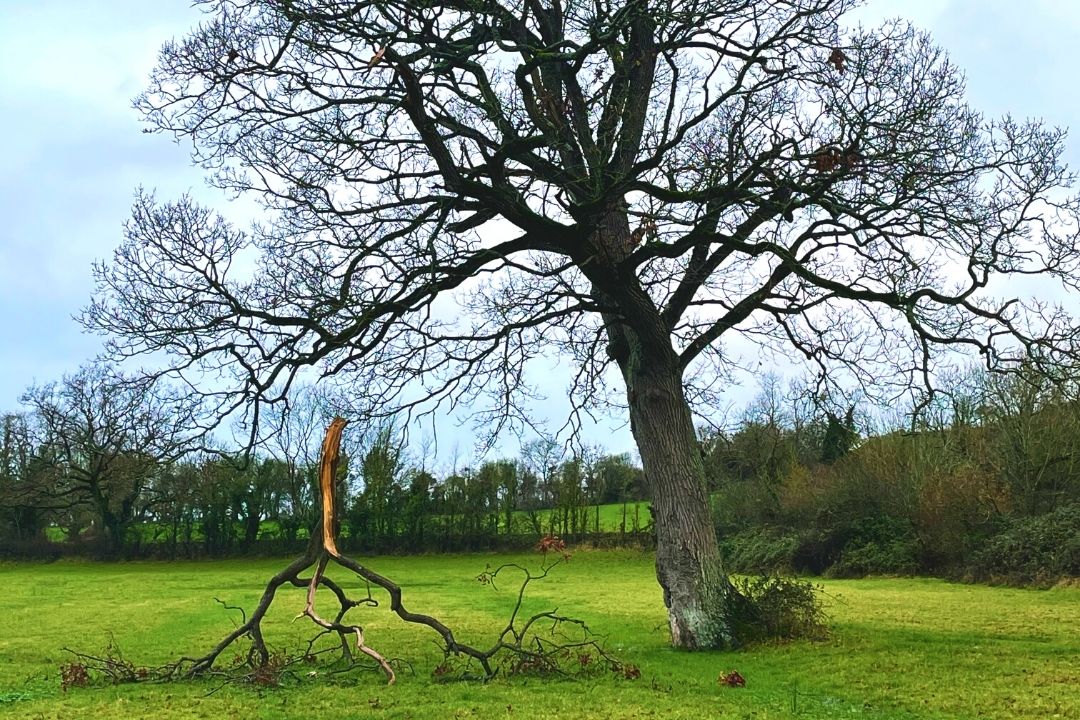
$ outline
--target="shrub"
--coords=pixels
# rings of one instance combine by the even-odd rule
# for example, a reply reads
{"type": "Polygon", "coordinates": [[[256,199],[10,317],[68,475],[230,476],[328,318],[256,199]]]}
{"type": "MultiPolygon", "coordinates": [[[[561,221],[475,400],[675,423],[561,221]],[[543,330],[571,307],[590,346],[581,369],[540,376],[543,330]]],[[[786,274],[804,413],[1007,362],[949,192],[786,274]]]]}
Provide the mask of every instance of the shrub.
{"type": "Polygon", "coordinates": [[[766,573],[787,572],[806,573],[836,577],[860,577],[870,574],[907,575],[916,573],[920,567],[920,544],[911,523],[896,518],[877,517],[861,519],[822,529],[799,531],[771,526],[751,528],[722,539],[721,546],[728,570],[739,573],[766,573]]]}
{"type": "Polygon", "coordinates": [[[821,588],[803,580],[773,575],[738,579],[734,581],[735,588],[745,601],[738,604],[738,616],[733,620],[740,644],[750,644],[767,641],[783,641],[801,639],[821,640],[828,636],[827,617],[823,609],[819,595],[821,588]]]}
{"type": "Polygon", "coordinates": [[[793,531],[772,526],[763,526],[751,528],[721,539],[721,547],[726,566],[730,571],[740,573],[764,573],[791,572],[794,553],[800,542],[800,535],[793,531]]]}
{"type": "Polygon", "coordinates": [[[1080,505],[1073,504],[1040,516],[1018,518],[1008,521],[1001,531],[989,537],[974,554],[971,570],[976,578],[1005,580],[1015,582],[1041,582],[1066,577],[1080,577],[1080,505]]]}
{"type": "Polygon", "coordinates": [[[833,577],[858,577],[870,574],[914,574],[919,568],[919,543],[911,523],[903,519],[886,516],[860,518],[806,536],[794,552],[792,562],[793,570],[827,574],[833,577]]]}
{"type": "Polygon", "coordinates": [[[881,575],[913,575],[919,570],[918,545],[915,539],[902,537],[884,541],[873,540],[863,543],[851,543],[845,547],[837,561],[827,571],[828,576],[841,578],[862,577],[870,574],[881,575]]]}

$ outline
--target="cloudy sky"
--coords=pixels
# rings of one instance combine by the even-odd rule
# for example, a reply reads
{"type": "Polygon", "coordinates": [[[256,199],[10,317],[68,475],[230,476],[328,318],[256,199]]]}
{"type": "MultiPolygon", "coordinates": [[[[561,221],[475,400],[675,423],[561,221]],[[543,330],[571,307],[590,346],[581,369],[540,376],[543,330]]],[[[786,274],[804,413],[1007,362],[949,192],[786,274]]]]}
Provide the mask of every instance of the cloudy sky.
{"type": "MultiPolygon", "coordinates": [[[[0,0],[0,319],[0,412],[17,409],[19,396],[30,384],[49,382],[73,370],[100,350],[99,339],[83,334],[71,317],[91,296],[90,262],[106,257],[116,244],[136,185],[157,188],[161,197],[173,197],[190,189],[207,198],[200,175],[189,167],[186,151],[162,136],[143,134],[130,100],[141,90],[161,42],[182,35],[200,16],[185,0],[0,0]]],[[[870,0],[859,16],[870,25],[884,17],[903,16],[930,31],[967,73],[971,104],[989,114],[1042,118],[1049,124],[1077,128],[1067,150],[1071,166],[1080,167],[1080,106],[1076,78],[1080,68],[1080,2],[1061,0],[870,0]]],[[[625,429],[595,437],[614,449],[629,448],[629,436],[625,429]]]]}

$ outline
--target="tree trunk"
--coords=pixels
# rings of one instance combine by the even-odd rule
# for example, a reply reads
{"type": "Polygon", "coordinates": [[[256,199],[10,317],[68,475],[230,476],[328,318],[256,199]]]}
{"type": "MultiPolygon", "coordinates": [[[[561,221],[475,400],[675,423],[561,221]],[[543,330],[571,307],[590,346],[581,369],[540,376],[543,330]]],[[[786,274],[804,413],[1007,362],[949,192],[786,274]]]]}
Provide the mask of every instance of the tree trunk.
{"type": "Polygon", "coordinates": [[[261,513],[259,509],[249,507],[244,518],[244,534],[243,543],[244,547],[251,547],[257,540],[261,524],[261,513]]]}
{"type": "Polygon", "coordinates": [[[104,555],[110,558],[119,557],[124,549],[129,522],[125,522],[119,513],[115,513],[105,508],[101,511],[102,521],[102,547],[104,555]]]}
{"type": "Polygon", "coordinates": [[[732,623],[732,609],[737,597],[723,569],[705,487],[704,469],[694,430],[691,413],[684,396],[678,372],[639,372],[628,377],[628,391],[631,426],[651,489],[657,542],[656,571],[668,610],[672,644],[685,649],[728,648],[736,644],[732,623]]]}
{"type": "Polygon", "coordinates": [[[684,395],[678,357],[671,344],[670,329],[635,274],[627,270],[624,261],[642,239],[642,232],[632,233],[625,203],[616,201],[598,219],[592,245],[597,250],[589,273],[597,300],[620,310],[604,314],[609,356],[619,364],[626,385],[631,426],[653,497],[654,524],[657,538],[656,569],[668,611],[672,645],[685,649],[730,648],[736,644],[733,610],[740,598],[724,572],[709,508],[704,469],[690,410],[684,395]]]}

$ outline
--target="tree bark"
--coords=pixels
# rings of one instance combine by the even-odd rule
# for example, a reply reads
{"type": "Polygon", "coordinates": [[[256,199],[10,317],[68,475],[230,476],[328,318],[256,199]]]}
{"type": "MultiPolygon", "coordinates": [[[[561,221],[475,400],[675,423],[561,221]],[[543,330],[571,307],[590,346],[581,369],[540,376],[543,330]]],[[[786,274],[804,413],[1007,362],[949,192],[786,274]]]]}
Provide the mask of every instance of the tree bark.
{"type": "Polygon", "coordinates": [[[724,570],[712,520],[704,479],[704,469],[694,430],[691,413],[683,393],[681,378],[677,372],[653,372],[642,370],[628,378],[628,395],[631,426],[652,492],[652,503],[657,541],[656,572],[668,611],[672,645],[686,649],[729,648],[737,644],[733,624],[733,608],[737,598],[724,570]]]}
{"type": "Polygon", "coordinates": [[[114,512],[106,507],[100,510],[102,525],[102,540],[101,545],[103,554],[108,558],[117,558],[123,553],[125,547],[127,532],[130,522],[122,517],[122,513],[114,512]]]}
{"type": "Polygon", "coordinates": [[[619,365],[626,385],[631,426],[651,491],[657,540],[656,571],[668,611],[672,645],[684,649],[730,648],[738,643],[733,626],[739,597],[724,571],[710,511],[703,464],[690,410],[684,394],[680,364],[661,314],[633,274],[622,270],[622,263],[640,239],[631,232],[625,204],[617,203],[601,216],[593,243],[600,272],[595,274],[593,291],[602,303],[619,308],[619,313],[604,314],[609,354],[619,365]]]}

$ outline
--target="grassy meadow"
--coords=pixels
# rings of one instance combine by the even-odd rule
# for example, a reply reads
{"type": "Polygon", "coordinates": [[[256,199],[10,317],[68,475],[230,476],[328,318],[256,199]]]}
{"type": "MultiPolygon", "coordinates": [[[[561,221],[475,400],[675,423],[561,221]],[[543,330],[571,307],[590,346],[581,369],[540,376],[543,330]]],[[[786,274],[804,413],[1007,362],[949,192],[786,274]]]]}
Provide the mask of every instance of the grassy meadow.
{"type": "MultiPolygon", "coordinates": [[[[634,551],[580,551],[545,580],[531,585],[526,610],[552,609],[587,620],[620,659],[640,666],[641,678],[628,680],[608,675],[579,681],[500,677],[490,682],[438,682],[430,673],[442,658],[429,629],[404,625],[385,608],[354,610],[350,618],[365,625],[368,643],[386,655],[409,660],[395,686],[387,687],[381,675],[297,677],[278,689],[260,689],[202,681],[160,685],[140,684],[60,690],[58,665],[69,659],[62,647],[100,652],[111,638],[137,663],[160,664],[184,654],[201,654],[233,627],[234,616],[213,599],[252,608],[266,580],[285,560],[176,562],[0,564],[0,716],[31,718],[370,718],[764,718],[1080,718],[1080,589],[1064,588],[1042,591],[960,585],[925,579],[824,580],[834,633],[829,641],[761,647],[742,652],[686,653],[667,648],[664,610],[650,555],[634,551]],[[734,668],[746,678],[746,688],[720,687],[716,676],[734,668]]],[[[462,555],[372,558],[368,564],[402,584],[408,608],[440,616],[464,640],[486,646],[505,622],[517,587],[509,580],[495,589],[479,584],[474,577],[488,565],[513,560],[535,564],[538,556],[462,555]]],[[[301,589],[281,592],[265,630],[272,646],[295,647],[312,629],[307,619],[293,620],[304,604],[301,589]]],[[[355,590],[357,583],[339,572],[332,575],[355,590]]]]}
{"type": "MultiPolygon", "coordinates": [[[[629,532],[643,529],[651,522],[650,501],[631,501],[626,503],[612,503],[587,506],[583,508],[586,521],[585,531],[614,532],[624,531],[629,532]]],[[[553,521],[557,527],[561,516],[559,510],[541,509],[532,512],[521,510],[513,511],[513,521],[515,528],[523,529],[527,532],[531,531],[532,521],[530,516],[534,517],[544,529],[551,528],[553,521]]],[[[505,523],[500,523],[500,527],[505,530],[505,523]]]]}

